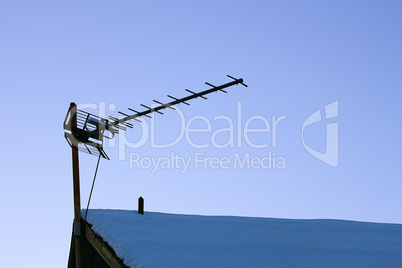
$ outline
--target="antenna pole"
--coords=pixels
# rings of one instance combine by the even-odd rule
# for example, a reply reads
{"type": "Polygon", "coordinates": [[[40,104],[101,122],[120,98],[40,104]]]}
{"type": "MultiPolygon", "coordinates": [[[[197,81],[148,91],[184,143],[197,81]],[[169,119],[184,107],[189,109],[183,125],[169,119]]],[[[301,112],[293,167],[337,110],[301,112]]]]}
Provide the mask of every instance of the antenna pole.
{"type": "MultiPolygon", "coordinates": [[[[75,245],[75,252],[76,268],[82,268],[82,255],[81,232],[81,214],[80,193],[80,189],[79,166],[79,160],[78,147],[72,143],[72,158],[73,180],[74,206],[74,218],[73,229],[75,245]]],[[[72,118],[71,123],[71,130],[74,134],[77,128],[77,107],[75,103],[71,103],[70,106],[71,114],[72,118]]]]}

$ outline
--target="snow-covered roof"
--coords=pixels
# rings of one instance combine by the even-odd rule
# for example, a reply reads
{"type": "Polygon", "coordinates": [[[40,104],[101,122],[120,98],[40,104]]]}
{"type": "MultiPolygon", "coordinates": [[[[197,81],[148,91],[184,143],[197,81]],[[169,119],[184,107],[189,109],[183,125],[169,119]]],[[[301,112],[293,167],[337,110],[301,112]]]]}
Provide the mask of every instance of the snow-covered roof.
{"type": "Polygon", "coordinates": [[[181,215],[150,212],[140,215],[136,211],[91,209],[88,213],[86,221],[93,225],[92,230],[103,238],[115,251],[117,256],[121,258],[127,266],[132,267],[402,267],[402,225],[333,220],[300,220],[246,217],[181,215]]]}

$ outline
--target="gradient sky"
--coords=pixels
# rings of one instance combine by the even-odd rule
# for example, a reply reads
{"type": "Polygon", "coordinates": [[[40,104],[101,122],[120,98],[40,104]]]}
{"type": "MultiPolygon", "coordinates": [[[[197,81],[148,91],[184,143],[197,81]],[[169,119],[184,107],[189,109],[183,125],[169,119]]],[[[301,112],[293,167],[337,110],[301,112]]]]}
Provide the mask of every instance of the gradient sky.
{"type": "MultiPolygon", "coordinates": [[[[272,123],[272,118],[287,117],[277,124],[276,147],[272,143],[272,132],[250,133],[249,140],[256,144],[270,144],[265,148],[253,148],[241,136],[242,144],[224,148],[195,148],[184,138],[169,148],[152,148],[149,137],[141,148],[125,148],[120,136],[105,148],[111,161],[101,161],[90,208],[136,209],[138,196],[145,197],[145,211],[188,214],[253,216],[283,218],[327,218],[379,222],[402,223],[400,206],[402,202],[401,157],[402,16],[402,4],[397,1],[162,1],[155,2],[131,1],[4,1],[0,4],[0,84],[2,95],[1,115],[2,167],[0,203],[2,214],[0,226],[3,231],[0,266],[5,267],[62,267],[67,264],[73,215],[71,151],[63,136],[63,121],[71,100],[87,108],[89,112],[117,116],[117,111],[128,112],[127,107],[142,110],[140,104],[150,105],[153,99],[166,102],[168,94],[178,97],[186,96],[185,88],[195,91],[207,90],[206,81],[217,85],[229,82],[227,74],[244,79],[248,87],[236,86],[228,89],[228,94],[220,93],[209,95],[207,101],[200,99],[191,101],[191,106],[179,105],[186,122],[193,120],[191,128],[206,128],[206,122],[198,118],[203,115],[211,124],[211,133],[190,133],[191,141],[201,145],[210,142],[213,132],[228,127],[227,120],[213,120],[217,115],[233,119],[236,142],[248,119],[257,116],[272,123]],[[176,155],[187,158],[200,154],[209,157],[227,158],[231,161],[246,154],[260,159],[271,154],[286,160],[286,168],[208,168],[190,166],[183,174],[179,168],[159,169],[153,173],[151,169],[130,167],[129,156],[134,154],[155,159],[176,155]],[[325,152],[327,123],[338,123],[339,165],[333,167],[315,158],[304,147],[302,141],[302,125],[311,114],[321,109],[324,120],[324,107],[338,100],[338,117],[316,123],[305,129],[305,143],[316,150],[325,152]],[[125,160],[118,159],[124,147],[125,160]],[[237,126],[240,112],[243,124],[237,126]]],[[[164,115],[155,115],[155,139],[159,144],[173,141],[180,132],[180,118],[176,111],[166,110],[164,115]]],[[[80,153],[82,206],[86,205],[97,158],[80,153]]],[[[140,138],[144,125],[137,124],[123,136],[133,143],[140,138]]],[[[223,145],[231,136],[227,132],[216,135],[217,141],[223,145]]],[[[253,120],[248,127],[262,129],[264,120],[253,120]]]]}

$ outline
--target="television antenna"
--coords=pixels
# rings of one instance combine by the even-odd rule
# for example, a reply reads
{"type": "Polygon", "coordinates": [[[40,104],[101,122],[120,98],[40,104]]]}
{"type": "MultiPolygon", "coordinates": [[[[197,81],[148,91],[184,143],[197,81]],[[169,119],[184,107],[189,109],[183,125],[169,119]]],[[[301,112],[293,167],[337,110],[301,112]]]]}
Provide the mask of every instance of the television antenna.
{"type": "Polygon", "coordinates": [[[247,87],[242,78],[238,79],[228,75],[228,77],[233,79],[233,81],[219,86],[215,86],[207,82],[205,83],[212,88],[197,93],[187,89],[185,90],[191,94],[179,99],[170,95],[166,95],[174,101],[163,103],[156,100],[152,100],[160,105],[152,108],[143,104],[140,105],[147,109],[141,112],[130,108],[127,109],[132,113],[131,115],[119,111],[118,113],[123,117],[119,119],[110,115],[108,119],[102,118],[96,115],[78,109],[74,103],[71,104],[64,122],[64,128],[65,138],[72,148],[77,147],[80,151],[110,160],[103,148],[103,143],[104,139],[113,139],[115,135],[119,133],[119,131],[124,131],[128,128],[133,128],[133,124],[128,121],[133,120],[141,122],[138,118],[143,117],[150,117],[150,114],[154,112],[161,114],[164,114],[160,111],[166,108],[175,109],[173,106],[183,103],[187,105],[191,105],[187,101],[200,97],[200,98],[207,99],[204,95],[219,91],[227,93],[224,89],[234,85],[241,84],[247,87]]]}
{"type": "Polygon", "coordinates": [[[138,118],[143,117],[149,117],[154,112],[164,114],[160,111],[166,108],[175,109],[173,106],[183,103],[189,105],[188,101],[199,97],[203,99],[207,99],[204,95],[220,91],[226,93],[228,92],[223,89],[240,84],[247,87],[242,78],[238,79],[232,76],[226,75],[234,81],[218,86],[206,82],[206,84],[212,88],[196,93],[188,89],[185,90],[191,95],[181,98],[177,98],[170,95],[167,95],[172,101],[165,103],[153,100],[158,106],[152,108],[143,104],[140,105],[147,109],[141,112],[128,108],[131,114],[118,112],[122,117],[118,118],[111,116],[107,119],[98,116],[79,109],[75,103],[71,103],[63,124],[65,138],[72,149],[73,182],[74,202],[74,223],[73,227],[75,251],[76,268],[82,267],[81,232],[81,215],[80,192],[78,150],[98,157],[98,165],[100,158],[110,160],[103,148],[104,139],[113,139],[116,134],[129,128],[133,128],[133,124],[128,121],[133,120],[141,122],[138,118]]]}

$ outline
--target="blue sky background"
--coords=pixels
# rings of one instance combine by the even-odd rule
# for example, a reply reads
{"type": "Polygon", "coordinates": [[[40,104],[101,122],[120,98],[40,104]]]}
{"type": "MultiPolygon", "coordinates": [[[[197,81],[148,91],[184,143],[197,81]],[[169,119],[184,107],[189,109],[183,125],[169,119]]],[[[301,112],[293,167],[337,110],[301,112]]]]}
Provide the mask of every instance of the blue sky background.
{"type": "MultiPolygon", "coordinates": [[[[139,149],[127,149],[127,154],[138,153],[143,156],[164,157],[172,153],[189,157],[197,153],[212,156],[233,158],[234,154],[262,157],[271,152],[286,159],[286,169],[217,169],[191,168],[183,174],[177,169],[159,170],[153,174],[150,169],[129,168],[129,160],[118,160],[118,148],[105,148],[112,161],[101,161],[91,208],[136,209],[139,195],[145,197],[145,210],[187,214],[228,215],[291,218],[326,218],[381,222],[402,223],[401,205],[401,140],[402,32],[401,3],[396,1],[160,1],[151,3],[136,1],[3,1],[0,5],[0,84],[2,95],[1,115],[2,167],[0,202],[2,217],[0,226],[3,231],[1,267],[61,267],[67,264],[73,215],[71,152],[63,136],[62,124],[70,102],[115,105],[119,111],[127,112],[127,108],[140,109],[139,103],[150,104],[153,99],[168,101],[166,94],[181,97],[186,96],[185,87],[197,92],[206,89],[205,81],[219,85],[230,81],[225,74],[243,78],[249,87],[231,87],[228,94],[218,93],[209,96],[207,101],[197,99],[189,106],[179,105],[187,120],[200,115],[210,119],[213,131],[228,126],[224,122],[214,121],[213,117],[224,115],[237,120],[237,104],[241,102],[243,123],[256,114],[266,118],[287,116],[278,126],[276,148],[255,149],[245,144],[231,148],[194,148],[184,139],[172,148],[154,149],[147,143],[139,149]],[[312,113],[335,101],[339,101],[339,117],[329,121],[339,123],[339,165],[334,168],[316,159],[304,149],[301,138],[302,124],[312,113]]],[[[177,137],[179,120],[175,111],[166,111],[164,115],[155,115],[157,141],[170,141],[177,137]]],[[[82,206],[86,204],[97,159],[88,155],[80,154],[82,206]]],[[[316,150],[325,151],[326,122],[322,121],[305,130],[306,142],[316,150]]],[[[252,133],[249,138],[256,143],[271,143],[271,133],[252,133]]],[[[192,136],[194,141],[204,143],[209,141],[211,134],[199,133],[192,136]]],[[[126,134],[128,139],[135,140],[142,126],[138,124],[126,134]]],[[[261,128],[262,122],[254,121],[252,127],[261,128]]],[[[199,120],[192,127],[206,127],[199,120]]],[[[107,114],[117,116],[117,111],[106,110],[107,114]]],[[[220,139],[224,142],[227,137],[223,133],[220,139]]]]}

